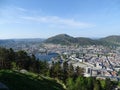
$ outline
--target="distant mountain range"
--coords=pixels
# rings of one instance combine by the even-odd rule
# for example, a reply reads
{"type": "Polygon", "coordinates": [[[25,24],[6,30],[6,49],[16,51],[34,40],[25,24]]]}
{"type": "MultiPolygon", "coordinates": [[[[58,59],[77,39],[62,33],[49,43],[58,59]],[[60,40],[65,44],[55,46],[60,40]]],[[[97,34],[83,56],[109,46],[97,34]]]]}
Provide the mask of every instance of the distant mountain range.
{"type": "Polygon", "coordinates": [[[12,39],[0,40],[0,45],[3,46],[8,46],[12,45],[12,46],[20,44],[24,45],[22,44],[32,44],[36,43],[34,44],[44,43],[49,44],[47,43],[54,44],[69,45],[118,45],[116,46],[120,45],[120,36],[114,35],[103,38],[98,39],[94,39],[82,37],[73,37],[66,34],[61,34],[54,36],[47,39],[42,39],[38,38],[34,39],[12,39]]]}
{"type": "Polygon", "coordinates": [[[44,41],[44,39],[38,38],[34,38],[32,39],[0,39],[0,44],[7,44],[12,43],[16,43],[23,42],[21,43],[25,42],[27,43],[30,42],[28,43],[33,42],[40,42],[44,41]]]}
{"type": "Polygon", "coordinates": [[[70,36],[66,34],[60,34],[58,35],[57,35],[47,39],[46,41],[45,39],[45,43],[59,44],[66,45],[78,44],[85,45],[95,44],[99,42],[97,40],[93,40],[89,38],[79,37],[75,38],[70,36]]]}
{"type": "Polygon", "coordinates": [[[69,36],[70,35],[64,34],[60,34],[55,36],[54,36],[45,40],[44,42],[47,43],[57,44],[66,45],[71,45],[75,44],[84,45],[120,45],[120,36],[117,36],[113,35],[115,36],[110,36],[103,38],[98,39],[94,39],[82,37],[77,37],[77,38],[69,36]]]}
{"type": "Polygon", "coordinates": [[[26,46],[30,45],[29,46],[32,45],[37,45],[44,41],[44,39],[36,38],[34,39],[10,39],[0,40],[0,46],[8,48],[12,48],[21,47],[25,45],[28,45],[26,46]]]}
{"type": "Polygon", "coordinates": [[[101,41],[103,41],[109,44],[116,45],[120,45],[120,36],[116,35],[111,35],[113,36],[104,37],[106,38],[101,38],[101,41]]]}

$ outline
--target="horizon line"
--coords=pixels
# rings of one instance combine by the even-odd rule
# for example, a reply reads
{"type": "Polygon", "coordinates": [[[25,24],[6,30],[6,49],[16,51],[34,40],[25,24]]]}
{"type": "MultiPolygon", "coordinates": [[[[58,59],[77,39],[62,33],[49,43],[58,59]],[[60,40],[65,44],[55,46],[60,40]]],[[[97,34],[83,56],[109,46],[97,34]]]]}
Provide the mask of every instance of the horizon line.
{"type": "MultiPolygon", "coordinates": [[[[12,38],[0,38],[0,40],[16,40],[19,39],[17,40],[22,39],[46,39],[59,35],[63,35],[61,34],[56,34],[56,35],[44,38],[42,37],[24,37],[12,38]]],[[[107,37],[112,36],[120,36],[120,35],[108,35],[106,36],[97,36],[99,37],[94,36],[96,37],[92,36],[93,37],[80,36],[80,37],[94,39],[98,39],[107,37]]],[[[74,38],[79,38],[77,35],[77,37],[72,35],[67,34],[65,34],[74,38]]]]}

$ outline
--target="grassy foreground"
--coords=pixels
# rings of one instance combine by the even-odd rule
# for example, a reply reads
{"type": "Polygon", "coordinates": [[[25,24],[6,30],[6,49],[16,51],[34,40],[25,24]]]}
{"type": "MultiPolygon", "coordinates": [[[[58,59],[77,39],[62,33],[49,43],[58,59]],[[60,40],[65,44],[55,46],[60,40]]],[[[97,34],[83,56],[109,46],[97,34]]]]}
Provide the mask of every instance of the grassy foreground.
{"type": "Polygon", "coordinates": [[[29,72],[25,74],[20,73],[18,72],[7,70],[0,70],[0,82],[1,82],[7,86],[10,90],[64,90],[62,86],[63,85],[58,84],[55,80],[42,77],[38,77],[36,74],[30,73],[29,72]]]}

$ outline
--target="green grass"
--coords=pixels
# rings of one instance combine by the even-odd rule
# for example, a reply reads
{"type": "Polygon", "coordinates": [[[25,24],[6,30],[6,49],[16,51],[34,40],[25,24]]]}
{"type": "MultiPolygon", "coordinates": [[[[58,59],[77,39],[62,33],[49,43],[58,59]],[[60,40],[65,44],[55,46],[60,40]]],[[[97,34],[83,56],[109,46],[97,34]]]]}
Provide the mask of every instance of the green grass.
{"type": "Polygon", "coordinates": [[[38,78],[36,74],[31,73],[23,74],[18,72],[7,70],[0,70],[0,82],[4,83],[10,90],[64,90],[62,86],[63,85],[58,84],[55,80],[51,79],[43,78],[45,77],[40,77],[38,78]]]}

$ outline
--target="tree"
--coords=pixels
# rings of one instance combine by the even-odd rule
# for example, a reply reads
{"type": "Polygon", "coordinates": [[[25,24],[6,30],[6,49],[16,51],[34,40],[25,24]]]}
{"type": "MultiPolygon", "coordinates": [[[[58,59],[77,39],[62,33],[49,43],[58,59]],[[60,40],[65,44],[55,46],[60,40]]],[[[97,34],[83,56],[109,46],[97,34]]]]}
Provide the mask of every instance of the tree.
{"type": "Polygon", "coordinates": [[[4,48],[0,48],[0,68],[3,69],[11,69],[11,61],[9,57],[9,50],[8,50],[4,48]]]}
{"type": "MultiPolygon", "coordinates": [[[[92,90],[102,90],[102,88],[99,80],[96,80],[94,84],[94,89],[92,90]]],[[[109,90],[108,88],[107,90],[109,90]]]]}
{"type": "Polygon", "coordinates": [[[67,89],[68,90],[75,90],[73,78],[68,78],[66,83],[67,89]]]}
{"type": "Polygon", "coordinates": [[[69,69],[67,61],[66,60],[63,64],[63,80],[65,84],[66,82],[66,81],[69,76],[68,72],[69,74],[69,69]]]}
{"type": "Polygon", "coordinates": [[[33,65],[34,63],[33,68],[35,69],[33,69],[35,73],[39,74],[40,72],[40,62],[37,60],[35,61],[34,61],[33,65]]]}
{"type": "Polygon", "coordinates": [[[105,84],[104,89],[107,90],[112,90],[113,88],[112,80],[111,82],[109,78],[108,77],[105,81],[105,84]]]}
{"type": "Polygon", "coordinates": [[[12,68],[14,70],[18,69],[17,68],[17,66],[15,62],[11,62],[12,68]]]}
{"type": "Polygon", "coordinates": [[[73,77],[74,75],[74,68],[72,64],[70,64],[69,67],[68,77],[73,77]]]}
{"type": "Polygon", "coordinates": [[[78,66],[76,68],[76,77],[81,76],[83,76],[84,72],[84,69],[78,66]]]}
{"type": "Polygon", "coordinates": [[[39,61],[40,63],[40,74],[42,74],[46,76],[50,75],[49,74],[49,64],[45,61],[39,61]]]}
{"type": "Polygon", "coordinates": [[[87,81],[86,85],[88,90],[93,90],[94,84],[94,78],[90,77],[85,79],[87,79],[87,81]]]}
{"type": "Polygon", "coordinates": [[[11,48],[9,49],[8,50],[9,54],[8,57],[11,61],[15,61],[15,53],[13,49],[11,48]]]}
{"type": "Polygon", "coordinates": [[[19,51],[15,54],[17,54],[16,58],[16,60],[17,58],[16,63],[19,67],[19,69],[24,69],[29,70],[29,65],[30,67],[29,62],[30,58],[26,52],[21,50],[22,51],[19,51]]]}
{"type": "Polygon", "coordinates": [[[54,63],[53,61],[51,68],[50,69],[50,76],[54,78],[57,78],[61,79],[62,77],[62,69],[59,62],[54,63]]]}
{"type": "Polygon", "coordinates": [[[76,79],[75,86],[75,90],[88,90],[86,84],[86,78],[85,78],[81,76],[80,76],[76,79]]]}

